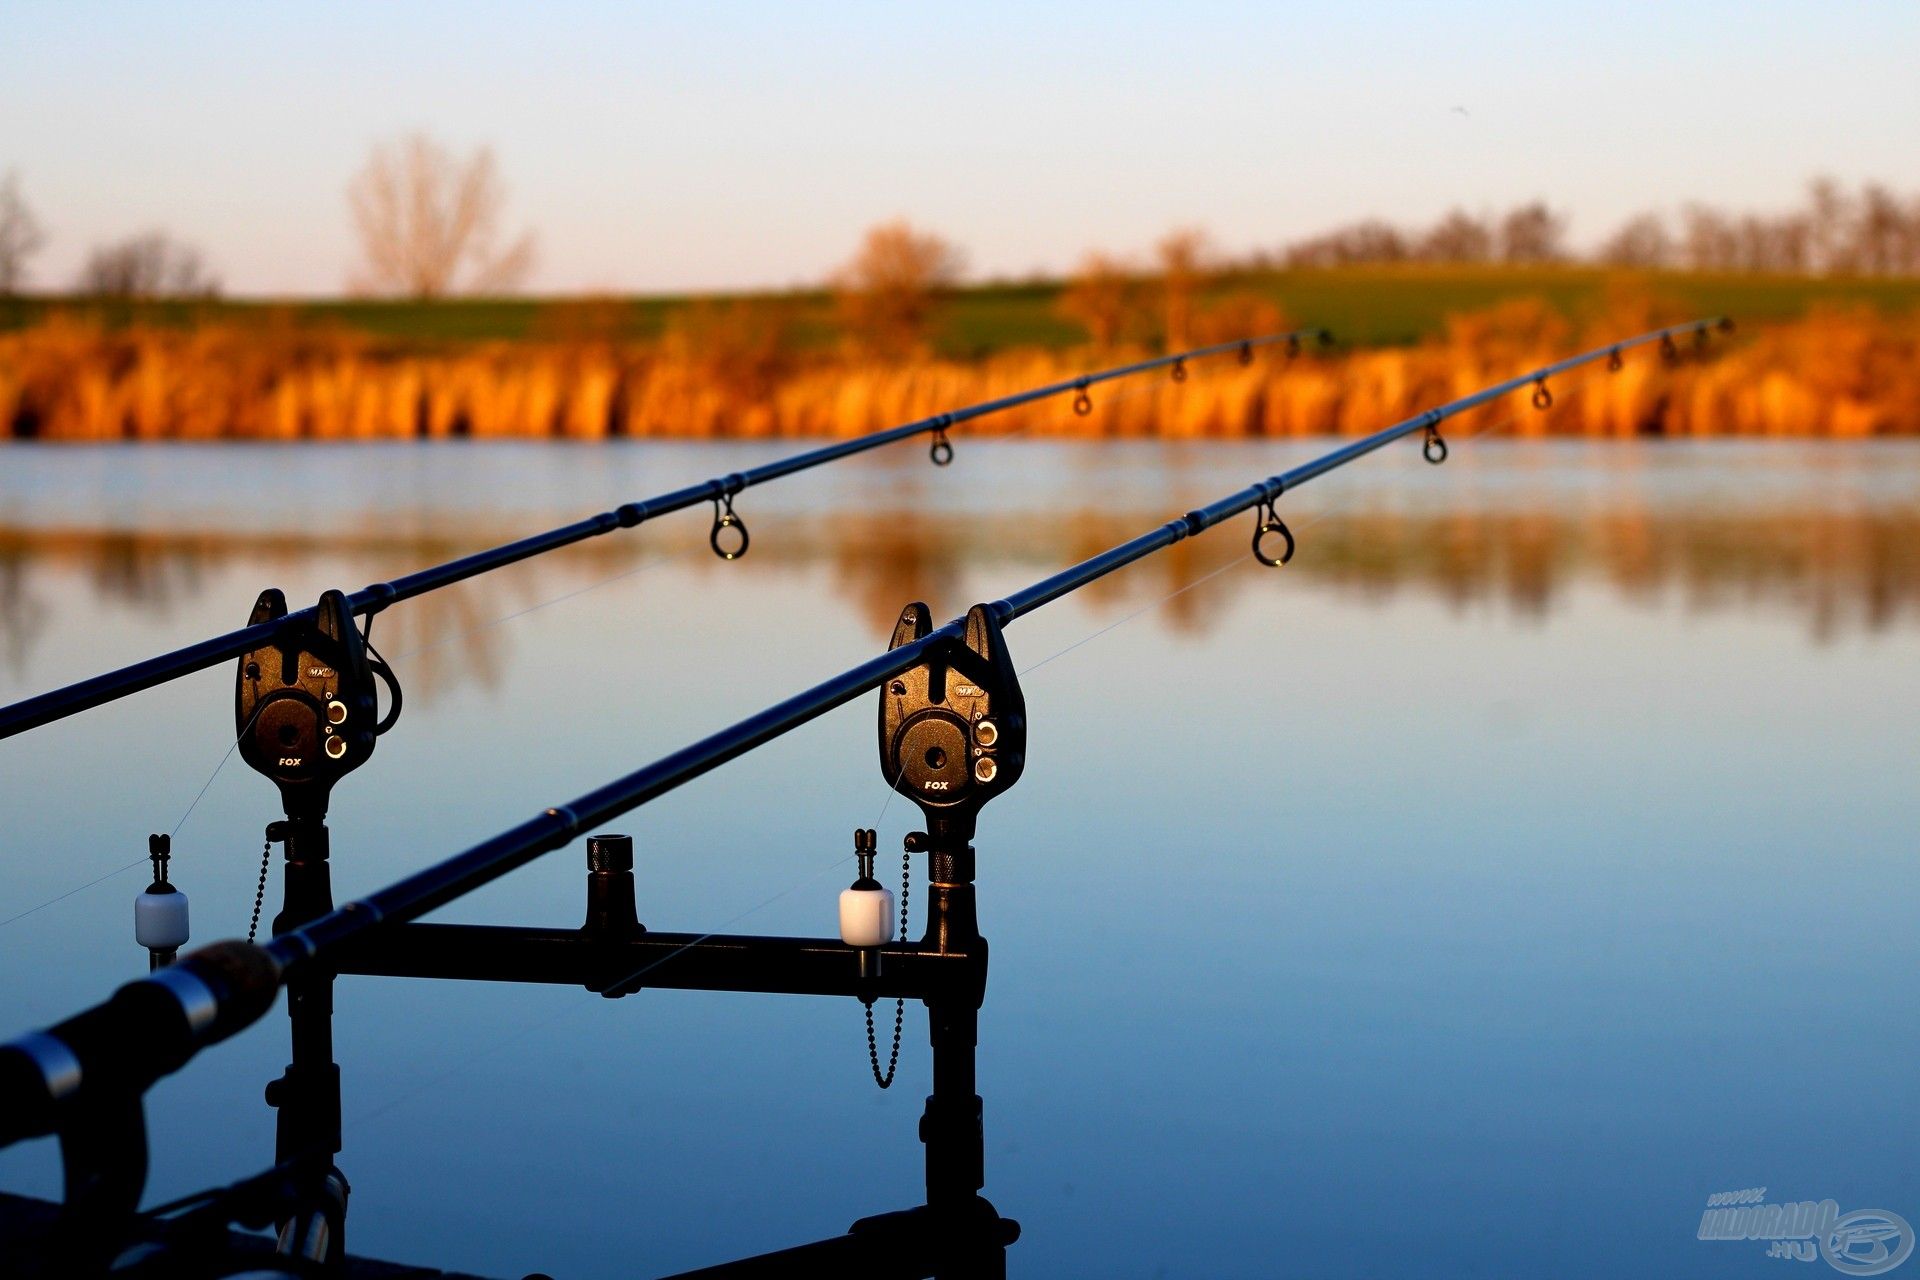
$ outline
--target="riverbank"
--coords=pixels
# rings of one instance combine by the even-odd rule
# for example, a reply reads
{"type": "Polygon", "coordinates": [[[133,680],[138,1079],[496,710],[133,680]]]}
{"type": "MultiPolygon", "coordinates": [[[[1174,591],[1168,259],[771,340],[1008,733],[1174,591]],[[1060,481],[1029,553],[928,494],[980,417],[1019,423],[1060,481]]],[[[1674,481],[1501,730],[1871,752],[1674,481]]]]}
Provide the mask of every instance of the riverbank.
{"type": "MultiPolygon", "coordinates": [[[[892,360],[784,344],[738,313],[649,342],[578,332],[524,340],[444,344],[432,350],[270,316],[248,323],[107,325],[97,318],[57,313],[0,337],[0,426],[8,438],[90,442],[136,440],[602,439],[612,437],[709,439],[850,436],[1139,357],[1141,350],[1017,346],[971,360],[928,353],[892,360]]],[[[970,432],[1074,438],[1237,438],[1361,433],[1584,347],[1676,318],[1670,306],[1617,298],[1602,317],[1576,323],[1544,301],[1523,299],[1449,317],[1441,334],[1409,345],[1272,352],[1243,367],[1230,358],[1195,363],[1186,381],[1147,377],[1098,394],[1084,417],[1059,401],[968,426],[970,432]]],[[[1513,427],[1519,434],[1856,437],[1920,434],[1920,318],[1863,307],[1818,308],[1799,318],[1756,325],[1670,360],[1639,352],[1619,371],[1570,376],[1556,385],[1551,409],[1523,412],[1513,427]]]]}

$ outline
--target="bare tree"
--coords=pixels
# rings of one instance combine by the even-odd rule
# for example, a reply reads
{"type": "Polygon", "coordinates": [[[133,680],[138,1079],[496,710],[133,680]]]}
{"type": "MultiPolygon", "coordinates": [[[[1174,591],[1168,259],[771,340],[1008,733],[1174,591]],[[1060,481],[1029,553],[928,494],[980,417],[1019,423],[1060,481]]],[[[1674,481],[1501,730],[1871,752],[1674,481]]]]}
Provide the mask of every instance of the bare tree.
{"type": "Polygon", "coordinates": [[[525,232],[504,247],[495,247],[507,194],[490,149],[482,147],[462,161],[426,134],[413,134],[394,143],[377,146],[349,186],[348,194],[364,262],[350,281],[354,290],[427,299],[455,293],[502,293],[518,287],[533,263],[533,233],[525,232]]]}
{"type": "Polygon", "coordinates": [[[206,267],[198,250],[156,230],[92,249],[78,278],[79,291],[96,297],[141,300],[168,298],[211,298],[219,293],[219,282],[206,267]]]}
{"type": "Polygon", "coordinates": [[[1288,266],[1299,268],[1327,267],[1365,263],[1402,262],[1412,256],[1406,232],[1383,220],[1368,219],[1287,245],[1282,256],[1288,266]]]}
{"type": "Polygon", "coordinates": [[[1830,177],[1814,179],[1808,189],[1818,270],[1832,274],[1847,274],[1858,270],[1854,230],[1855,217],[1853,200],[1830,177]]]}
{"type": "Polygon", "coordinates": [[[1908,244],[1910,256],[1906,269],[1908,274],[1920,274],[1920,193],[1909,198],[1906,216],[1906,222],[1909,232],[1908,244]]]}
{"type": "Polygon", "coordinates": [[[1684,213],[1685,228],[1683,242],[1686,265],[1694,271],[1723,272],[1737,268],[1739,252],[1739,234],[1732,218],[1720,210],[1696,203],[1688,206],[1684,213]]]}
{"type": "Polygon", "coordinates": [[[964,258],[952,244],[936,234],[917,230],[903,218],[873,227],[865,235],[857,254],[834,276],[837,310],[846,329],[872,351],[892,355],[903,354],[925,340],[937,302],[958,282],[964,258]]]}
{"type": "Polygon", "coordinates": [[[41,228],[22,197],[17,173],[9,171],[4,181],[0,183],[0,297],[9,297],[17,293],[26,279],[26,261],[45,243],[41,228]]]}
{"type": "Polygon", "coordinates": [[[1565,257],[1566,217],[1551,211],[1544,202],[1537,201],[1511,210],[1502,220],[1499,232],[1500,252],[1503,260],[1510,263],[1534,263],[1558,261],[1565,257]]]}
{"type": "Polygon", "coordinates": [[[1085,256],[1056,304],[1060,314],[1082,325],[1095,347],[1110,348],[1119,340],[1137,303],[1137,286],[1122,262],[1103,253],[1093,252],[1085,256]]]}
{"type": "Polygon", "coordinates": [[[1734,228],[1739,242],[1736,263],[1738,269],[1751,272],[1803,273],[1808,269],[1810,234],[1808,221],[1804,215],[1769,216],[1750,214],[1742,216],[1734,228]]]}
{"type": "Polygon", "coordinates": [[[1420,239],[1417,255],[1427,261],[1454,263],[1473,263],[1484,262],[1491,258],[1495,239],[1495,232],[1486,219],[1475,217],[1456,207],[1420,239]]]}
{"type": "Polygon", "coordinates": [[[1897,196],[1881,184],[1871,182],[1861,191],[1858,233],[1858,255],[1863,270],[1868,274],[1883,275],[1894,274],[1909,268],[1908,244],[1913,234],[1897,196]]]}
{"type": "Polygon", "coordinates": [[[1598,257],[1605,264],[1630,268],[1653,269],[1671,265],[1674,255],[1673,241],[1664,220],[1658,214],[1644,213],[1630,218],[1601,247],[1598,257]]]}

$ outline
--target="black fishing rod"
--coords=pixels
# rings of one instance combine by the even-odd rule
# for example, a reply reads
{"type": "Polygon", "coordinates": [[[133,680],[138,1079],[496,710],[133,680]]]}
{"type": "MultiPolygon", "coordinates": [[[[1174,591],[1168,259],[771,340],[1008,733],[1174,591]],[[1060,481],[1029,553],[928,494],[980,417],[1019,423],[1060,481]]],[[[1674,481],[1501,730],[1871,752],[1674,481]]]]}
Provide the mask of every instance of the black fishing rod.
{"type": "MultiPolygon", "coordinates": [[[[1205,346],[1082,375],[825,446],[616,508],[551,530],[367,587],[343,597],[351,614],[365,618],[395,604],[578,542],[707,502],[715,507],[709,545],[720,558],[731,560],[746,554],[750,541],[744,521],[733,510],[732,499],[744,490],[918,435],[931,434],[930,456],[936,465],[946,466],[954,456],[948,428],[1072,392],[1075,413],[1091,413],[1090,387],[1166,367],[1177,381],[1185,380],[1187,362],[1234,353],[1248,364],[1255,349],[1284,343],[1291,357],[1309,337],[1330,343],[1327,330],[1308,329],[1205,346]]],[[[314,622],[317,610],[310,606],[0,708],[0,738],[9,737],[248,654],[314,622]]]]}
{"type": "Polygon", "coordinates": [[[0,1044],[0,1145],[54,1131],[70,1098],[125,1093],[136,1099],[152,1082],[184,1065],[200,1048],[235,1033],[263,1014],[288,976],[328,969],[354,943],[378,928],[415,920],[572,840],[867,692],[961,650],[982,651],[981,630],[997,638],[999,628],[1123,567],[1248,510],[1258,510],[1252,550],[1261,563],[1276,567],[1290,560],[1295,542],[1273,505],[1284,493],[1413,433],[1425,432],[1424,455],[1436,464],[1447,456],[1439,424],[1530,385],[1535,408],[1551,406],[1550,378],[1604,358],[1616,370],[1625,351],[1656,342],[1669,357],[1677,356],[1676,337],[1732,327],[1717,318],[1648,332],[1556,362],[1419,414],[1210,503],[946,625],[897,639],[891,650],[625,776],[258,946],[235,942],[214,944],[151,976],[124,986],[111,1000],[52,1028],[0,1044]],[[1277,535],[1286,545],[1275,555],[1265,544],[1277,535]]]}

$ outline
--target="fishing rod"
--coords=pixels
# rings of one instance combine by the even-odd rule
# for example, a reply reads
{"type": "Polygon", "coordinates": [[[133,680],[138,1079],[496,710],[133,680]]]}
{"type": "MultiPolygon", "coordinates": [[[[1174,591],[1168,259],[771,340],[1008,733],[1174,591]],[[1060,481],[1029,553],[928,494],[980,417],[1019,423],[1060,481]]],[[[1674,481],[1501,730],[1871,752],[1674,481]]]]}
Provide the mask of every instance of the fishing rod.
{"type": "MultiPolygon", "coordinates": [[[[1296,543],[1274,505],[1287,492],[1403,438],[1424,431],[1423,455],[1437,465],[1448,455],[1440,424],[1530,385],[1535,409],[1551,407],[1550,378],[1603,359],[1617,371],[1627,350],[1657,343],[1668,358],[1677,357],[1676,338],[1731,330],[1730,320],[1715,318],[1651,331],[1554,362],[1407,419],[1207,504],[938,628],[909,609],[889,651],[459,853],[255,946],[237,942],[216,943],[121,989],[110,1000],[54,1027],[0,1045],[0,1145],[60,1130],[63,1116],[90,1099],[137,1098],[155,1081],[181,1067],[201,1049],[257,1021],[289,978],[326,970],[379,930],[394,930],[507,874],[590,831],[874,689],[886,686],[888,698],[934,699],[936,686],[975,695],[1013,699],[1004,731],[1011,741],[998,764],[991,745],[977,735],[971,773],[963,754],[955,782],[930,778],[917,755],[896,755],[889,783],[920,803],[928,816],[927,846],[950,877],[964,874],[970,896],[973,824],[981,805],[1015,781],[1024,758],[1024,711],[999,634],[1005,625],[1143,558],[1249,510],[1258,511],[1251,546],[1259,562],[1274,568],[1290,561],[1296,543]],[[952,803],[917,786],[956,787],[952,803]]],[[[936,774],[946,769],[946,757],[929,746],[923,760],[936,774]]],[[[883,752],[885,747],[890,702],[883,702],[883,752]]]]}
{"type": "MultiPolygon", "coordinates": [[[[1074,412],[1083,416],[1092,412],[1091,387],[1164,368],[1178,381],[1185,381],[1187,363],[1233,353],[1247,365],[1254,350],[1284,343],[1290,358],[1299,353],[1305,340],[1315,338],[1324,346],[1332,341],[1325,329],[1303,329],[1199,347],[1078,376],[835,443],[639,501],[553,529],[364,588],[343,597],[348,614],[369,618],[387,607],[548,552],[707,502],[713,503],[714,519],[708,540],[715,554],[729,561],[745,555],[751,541],[744,521],[733,509],[733,498],[744,490],[922,434],[931,434],[930,458],[936,465],[947,466],[954,457],[949,428],[1072,392],[1074,412]]],[[[0,708],[0,738],[6,738],[245,655],[315,622],[317,606],[286,613],[84,680],[0,708]]]]}

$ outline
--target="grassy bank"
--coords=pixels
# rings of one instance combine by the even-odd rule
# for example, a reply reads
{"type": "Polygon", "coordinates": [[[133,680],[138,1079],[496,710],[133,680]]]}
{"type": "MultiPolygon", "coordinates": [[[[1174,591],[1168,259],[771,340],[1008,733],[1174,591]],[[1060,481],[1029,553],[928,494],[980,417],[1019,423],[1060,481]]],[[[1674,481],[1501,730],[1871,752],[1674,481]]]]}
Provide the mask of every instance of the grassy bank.
{"type": "MultiPolygon", "coordinates": [[[[409,301],[339,300],[233,300],[132,304],[46,296],[0,302],[0,331],[37,327],[56,311],[111,328],[285,327],[365,337],[394,349],[432,353],[476,343],[567,341],[583,329],[606,340],[644,343],[659,339],[696,300],[681,295],[588,300],[544,299],[409,301]]],[[[1537,299],[1567,317],[1594,313],[1620,284],[1619,274],[1588,267],[1520,268],[1416,266],[1287,271],[1227,277],[1212,292],[1267,299],[1298,320],[1331,328],[1345,344],[1370,347],[1405,346],[1440,338],[1450,315],[1480,310],[1517,298],[1537,299]]],[[[1658,273],[1634,278],[1635,284],[1691,314],[1729,313],[1753,324],[1792,319],[1822,305],[1849,304],[1897,315],[1920,307],[1920,279],[1847,279],[1658,273]]],[[[1085,342],[1084,330],[1058,313],[1059,283],[978,286],[961,291],[944,304],[932,338],[933,354],[950,359],[974,359],[1014,349],[1067,350],[1085,342]]],[[[814,353],[835,348],[841,339],[831,297],[817,291],[751,296],[788,312],[792,346],[814,353]]]]}

